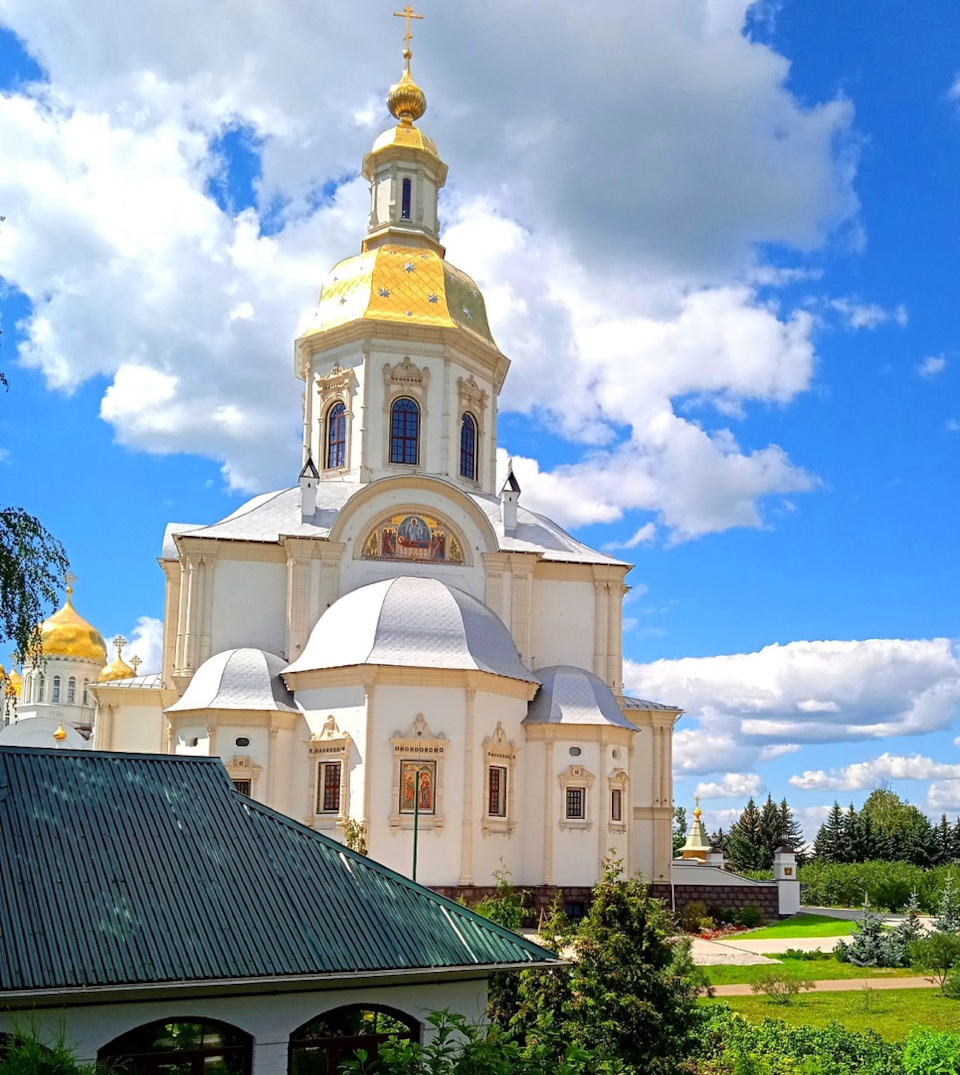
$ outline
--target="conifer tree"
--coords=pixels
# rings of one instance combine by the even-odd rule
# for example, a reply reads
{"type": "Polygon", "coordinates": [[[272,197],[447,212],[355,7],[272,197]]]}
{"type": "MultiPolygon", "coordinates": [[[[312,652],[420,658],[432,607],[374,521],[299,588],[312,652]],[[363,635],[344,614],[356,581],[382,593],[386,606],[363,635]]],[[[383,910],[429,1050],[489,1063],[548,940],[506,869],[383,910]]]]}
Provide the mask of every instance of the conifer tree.
{"type": "Polygon", "coordinates": [[[686,809],[682,806],[677,806],[674,811],[673,846],[673,855],[677,856],[686,841],[688,824],[686,809]]]}
{"type": "Polygon", "coordinates": [[[780,843],[792,847],[797,856],[797,861],[801,863],[806,860],[807,856],[804,850],[805,844],[805,836],[802,826],[784,797],[779,806],[781,836],[780,843]]]}
{"type": "Polygon", "coordinates": [[[738,871],[767,869],[767,852],[761,829],[761,811],[757,806],[755,800],[751,797],[737,821],[731,826],[728,837],[728,854],[732,867],[738,871]]]}
{"type": "Polygon", "coordinates": [[[945,865],[950,863],[952,859],[952,829],[944,812],[938,824],[934,829],[935,845],[935,858],[934,865],[945,865]]]}
{"type": "Polygon", "coordinates": [[[951,831],[950,852],[950,862],[960,862],[960,817],[958,817],[951,831]]]}
{"type": "Polygon", "coordinates": [[[826,820],[820,828],[814,842],[814,854],[818,860],[831,863],[840,863],[848,861],[847,856],[844,816],[839,803],[835,801],[826,820]]]}

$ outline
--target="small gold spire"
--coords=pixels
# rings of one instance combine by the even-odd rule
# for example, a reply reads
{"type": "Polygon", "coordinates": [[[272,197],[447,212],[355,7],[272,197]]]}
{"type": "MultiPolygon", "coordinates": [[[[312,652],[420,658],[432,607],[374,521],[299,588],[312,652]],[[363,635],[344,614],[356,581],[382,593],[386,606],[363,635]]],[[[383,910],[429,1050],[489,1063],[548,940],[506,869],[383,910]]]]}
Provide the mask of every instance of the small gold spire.
{"type": "Polygon", "coordinates": [[[699,822],[702,815],[702,812],[700,808],[700,799],[698,795],[695,799],[695,804],[694,817],[697,822],[699,822]]]}
{"type": "Polygon", "coordinates": [[[426,101],[425,94],[413,80],[410,70],[411,51],[409,46],[413,36],[410,27],[410,19],[423,20],[423,15],[414,13],[411,6],[407,5],[402,12],[394,12],[395,17],[406,18],[406,28],[403,55],[405,62],[405,68],[400,81],[391,87],[387,97],[388,108],[393,116],[399,120],[402,126],[409,127],[426,112],[426,101]]]}
{"type": "Polygon", "coordinates": [[[65,741],[67,738],[67,733],[62,724],[62,722],[53,734],[53,738],[59,743],[65,741]]]}
{"type": "Polygon", "coordinates": [[[73,585],[79,578],[69,570],[65,574],[64,579],[66,586],[66,605],[72,607],[72,601],[73,585]]]}

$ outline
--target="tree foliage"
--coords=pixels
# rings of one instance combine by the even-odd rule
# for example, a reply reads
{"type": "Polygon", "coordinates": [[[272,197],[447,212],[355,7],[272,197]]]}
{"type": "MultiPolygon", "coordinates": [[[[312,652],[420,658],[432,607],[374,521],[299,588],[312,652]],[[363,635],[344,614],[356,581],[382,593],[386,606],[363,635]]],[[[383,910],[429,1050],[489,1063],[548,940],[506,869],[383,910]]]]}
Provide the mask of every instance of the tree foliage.
{"type": "MultiPolygon", "coordinates": [[[[769,870],[773,866],[775,853],[780,846],[786,845],[798,850],[802,848],[804,839],[802,829],[785,798],[778,805],[769,794],[762,807],[758,807],[752,796],[737,821],[732,825],[726,838],[727,844],[725,852],[735,870],[741,872],[769,870]]],[[[802,862],[802,851],[797,860],[802,862]]]]}

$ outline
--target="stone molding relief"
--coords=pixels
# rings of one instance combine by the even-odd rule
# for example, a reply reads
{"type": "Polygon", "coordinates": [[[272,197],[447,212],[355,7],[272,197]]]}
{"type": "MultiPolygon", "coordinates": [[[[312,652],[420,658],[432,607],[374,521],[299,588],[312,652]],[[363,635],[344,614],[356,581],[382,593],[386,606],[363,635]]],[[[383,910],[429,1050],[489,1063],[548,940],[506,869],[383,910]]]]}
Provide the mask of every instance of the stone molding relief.
{"type": "Polygon", "coordinates": [[[484,837],[494,833],[505,833],[510,836],[517,828],[517,818],[515,804],[515,779],[517,752],[514,741],[507,738],[502,722],[498,721],[494,732],[482,741],[484,771],[483,786],[484,790],[483,815],[481,830],[484,837]],[[489,814],[490,792],[490,769],[493,765],[506,769],[506,816],[501,816],[489,814]]]}
{"type": "Polygon", "coordinates": [[[306,743],[309,765],[308,805],[305,823],[314,827],[320,826],[333,828],[348,815],[348,766],[353,740],[349,733],[341,731],[332,713],[327,717],[321,732],[313,735],[306,743]],[[323,762],[339,762],[341,767],[339,811],[336,815],[324,813],[318,809],[319,771],[323,762]]]}
{"type": "Polygon", "coordinates": [[[429,774],[429,785],[421,784],[421,806],[418,821],[419,829],[439,831],[444,827],[443,804],[444,780],[444,763],[449,741],[443,733],[434,734],[420,712],[405,732],[397,731],[391,739],[393,759],[392,810],[389,822],[392,831],[413,830],[414,815],[411,809],[402,806],[402,792],[406,803],[410,789],[403,780],[409,781],[417,763],[423,763],[425,772],[429,774]]]}
{"type": "Polygon", "coordinates": [[[592,789],[595,782],[595,775],[581,765],[572,764],[557,776],[561,789],[559,825],[561,829],[574,829],[591,830],[593,825],[591,795],[592,789]],[[566,797],[567,789],[581,787],[585,789],[584,804],[585,817],[581,819],[570,818],[566,817],[566,797]]]}

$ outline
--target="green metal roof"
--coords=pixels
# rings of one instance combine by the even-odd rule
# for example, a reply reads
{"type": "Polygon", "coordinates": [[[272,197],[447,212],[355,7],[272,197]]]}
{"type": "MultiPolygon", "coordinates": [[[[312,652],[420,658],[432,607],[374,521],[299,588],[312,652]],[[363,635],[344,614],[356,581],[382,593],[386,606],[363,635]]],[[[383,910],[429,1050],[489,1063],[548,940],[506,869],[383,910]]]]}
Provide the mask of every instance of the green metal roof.
{"type": "Polygon", "coordinates": [[[550,963],[555,958],[538,946],[235,791],[219,759],[0,747],[0,993],[86,987],[335,975],[351,976],[388,971],[550,963]]]}

